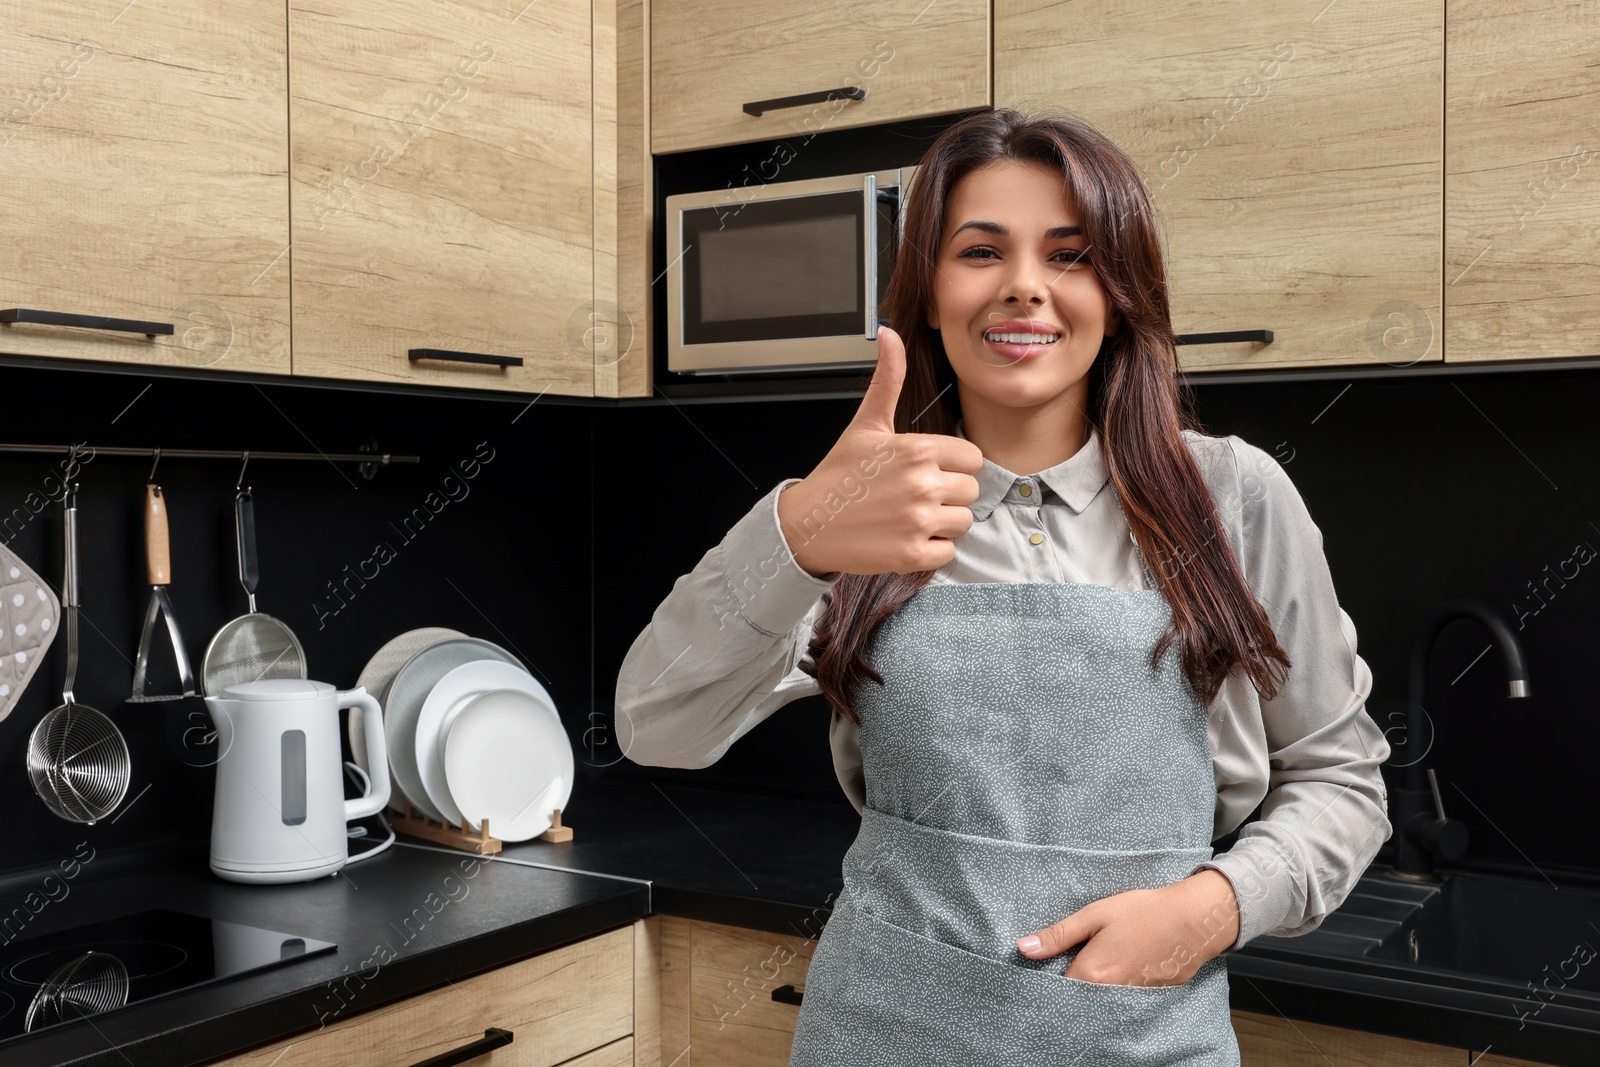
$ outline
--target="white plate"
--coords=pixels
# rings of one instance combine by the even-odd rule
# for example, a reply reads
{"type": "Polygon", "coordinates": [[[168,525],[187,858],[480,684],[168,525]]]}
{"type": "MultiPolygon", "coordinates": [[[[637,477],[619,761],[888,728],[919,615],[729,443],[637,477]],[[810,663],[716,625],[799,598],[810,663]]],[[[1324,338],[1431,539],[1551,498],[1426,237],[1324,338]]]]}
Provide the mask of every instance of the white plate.
{"type": "Polygon", "coordinates": [[[476,832],[485,818],[489,822],[489,834],[503,841],[524,841],[540,835],[552,825],[553,808],[566,809],[573,783],[574,755],[561,721],[541,711],[538,700],[518,690],[490,690],[469,699],[450,722],[444,738],[444,760],[449,792],[462,810],[468,828],[476,832]]]}
{"type": "Polygon", "coordinates": [[[546,690],[521,666],[486,660],[477,660],[452,669],[437,681],[430,690],[417,720],[415,736],[415,761],[427,798],[453,825],[463,825],[463,814],[452,798],[446,780],[443,755],[442,732],[452,714],[461,710],[468,698],[489,690],[511,689],[521,691],[546,705],[550,714],[559,718],[546,690]]]}
{"type": "Polygon", "coordinates": [[[516,665],[517,658],[499,646],[482,639],[468,637],[441,641],[415,654],[397,673],[384,698],[384,726],[392,778],[417,810],[433,820],[442,820],[443,816],[427,797],[416,762],[415,738],[417,721],[428,694],[438,679],[462,664],[479,660],[493,660],[516,665]]]}
{"type": "MultiPolygon", "coordinates": [[[[355,686],[364,688],[382,704],[387,704],[387,689],[401,667],[415,654],[442,640],[465,637],[460,631],[439,627],[427,627],[402,633],[384,644],[370,659],[359,675],[355,686]]],[[[348,716],[347,732],[350,742],[353,761],[365,771],[369,769],[367,760],[362,716],[358,713],[348,716]]]]}

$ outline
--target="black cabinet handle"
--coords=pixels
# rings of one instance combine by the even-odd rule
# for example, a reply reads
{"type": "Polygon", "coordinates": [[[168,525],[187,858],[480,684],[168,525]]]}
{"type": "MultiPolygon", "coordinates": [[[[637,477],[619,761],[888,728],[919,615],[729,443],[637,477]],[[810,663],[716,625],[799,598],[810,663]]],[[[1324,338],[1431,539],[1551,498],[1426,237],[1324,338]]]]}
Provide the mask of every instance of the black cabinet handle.
{"type": "Polygon", "coordinates": [[[1176,345],[1197,345],[1242,342],[1251,342],[1272,343],[1275,334],[1270,330],[1245,330],[1239,331],[1176,335],[1176,345]]]}
{"type": "Polygon", "coordinates": [[[409,349],[408,356],[409,360],[428,359],[505,366],[521,366],[525,363],[522,357],[515,357],[426,348],[409,349]]]}
{"type": "Polygon", "coordinates": [[[803,989],[798,989],[792,984],[786,984],[774,989],[771,994],[771,999],[776,1002],[791,1004],[797,1006],[801,1005],[803,996],[803,989]]]}
{"type": "Polygon", "coordinates": [[[483,1038],[472,1041],[458,1048],[416,1063],[412,1067],[450,1067],[467,1062],[498,1048],[510,1045],[513,1040],[513,1033],[508,1030],[492,1027],[485,1030],[483,1038]]]}
{"type": "Polygon", "coordinates": [[[859,101],[866,98],[866,89],[854,86],[846,86],[837,89],[823,90],[785,97],[746,103],[742,106],[744,113],[759,117],[767,110],[774,110],[828,101],[837,97],[859,101]]]}
{"type": "Polygon", "coordinates": [[[0,323],[10,324],[23,323],[65,326],[144,334],[149,336],[174,334],[174,326],[169,323],[151,322],[89,315],[73,314],[30,309],[13,308],[0,310],[0,323]]]}

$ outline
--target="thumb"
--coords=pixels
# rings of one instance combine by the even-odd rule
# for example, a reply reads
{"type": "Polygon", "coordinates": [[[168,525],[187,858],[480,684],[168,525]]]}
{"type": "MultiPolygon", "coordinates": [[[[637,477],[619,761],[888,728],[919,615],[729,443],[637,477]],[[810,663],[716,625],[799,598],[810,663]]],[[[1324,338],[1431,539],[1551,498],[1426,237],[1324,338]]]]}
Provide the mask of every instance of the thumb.
{"type": "Polygon", "coordinates": [[[1024,955],[1036,959],[1045,959],[1058,955],[1087,940],[1104,926],[1104,922],[1096,919],[1083,908],[1069,916],[1034,934],[1017,939],[1018,950],[1024,955]],[[1029,944],[1037,940],[1037,945],[1029,944]]]}
{"type": "Polygon", "coordinates": [[[878,357],[873,376],[851,423],[853,427],[874,429],[894,433],[894,415],[905,374],[905,348],[899,335],[887,326],[879,325],[877,339],[878,357]]]}

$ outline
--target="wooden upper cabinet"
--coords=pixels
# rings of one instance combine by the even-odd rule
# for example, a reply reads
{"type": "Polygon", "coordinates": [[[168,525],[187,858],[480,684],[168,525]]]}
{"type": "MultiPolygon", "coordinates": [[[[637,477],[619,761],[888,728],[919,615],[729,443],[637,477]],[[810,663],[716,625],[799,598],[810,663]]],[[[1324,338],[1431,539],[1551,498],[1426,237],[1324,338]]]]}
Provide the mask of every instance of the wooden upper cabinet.
{"type": "Polygon", "coordinates": [[[1573,0],[1520,0],[1496,4],[1450,2],[1448,6],[1448,106],[1446,112],[1446,359],[1455,361],[1600,355],[1600,272],[1595,268],[1600,239],[1600,105],[1600,69],[1595,62],[1596,41],[1600,39],[1600,6],[1573,0]]]}
{"type": "Polygon", "coordinates": [[[527,4],[469,0],[444,5],[420,0],[378,4],[349,0],[289,0],[294,374],[299,375],[590,396],[594,393],[595,359],[587,335],[592,328],[594,220],[590,5],[582,0],[548,0],[527,4]],[[521,366],[408,358],[414,349],[523,359],[521,366]]]}
{"type": "Polygon", "coordinates": [[[0,325],[0,351],[26,355],[276,373],[290,370],[287,178],[287,106],[283,0],[159,0],[89,5],[77,0],[34,0],[9,6],[0,35],[0,63],[8,90],[0,107],[0,214],[4,219],[4,251],[0,253],[0,307],[168,324],[174,331],[158,335],[59,325],[0,325]]]}
{"type": "Polygon", "coordinates": [[[659,154],[773,138],[806,137],[823,131],[982,108],[990,105],[990,3],[986,0],[885,0],[875,3],[840,2],[794,3],[789,0],[675,0],[651,5],[651,89],[652,151],[659,154]],[[865,91],[859,101],[842,96],[797,104],[781,104],[787,98],[849,88],[865,91]],[[771,101],[759,116],[747,113],[747,106],[771,101]]]}
{"type": "Polygon", "coordinates": [[[1180,347],[1184,370],[1327,364],[1405,364],[1441,358],[1443,4],[1438,0],[1348,0],[1324,5],[1293,0],[1255,0],[1224,5],[1198,0],[1082,0],[1067,7],[1041,0],[995,0],[995,105],[1071,109],[1103,131],[1138,164],[1162,222],[1174,328],[1178,334],[1272,330],[1273,342],[1180,347]]]}

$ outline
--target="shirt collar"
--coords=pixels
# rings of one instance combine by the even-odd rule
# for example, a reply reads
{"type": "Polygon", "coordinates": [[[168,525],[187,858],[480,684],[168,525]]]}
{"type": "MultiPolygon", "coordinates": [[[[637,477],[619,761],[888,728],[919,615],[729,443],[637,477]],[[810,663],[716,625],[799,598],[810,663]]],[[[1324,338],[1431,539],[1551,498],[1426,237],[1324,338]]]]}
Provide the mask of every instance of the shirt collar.
{"type": "MultiPolygon", "coordinates": [[[[1017,495],[1017,486],[1024,482],[1042,483],[1076,513],[1081,513],[1097,495],[1110,479],[1098,433],[1091,424],[1087,441],[1079,451],[1060,463],[1031,475],[1019,475],[1007,470],[986,457],[977,476],[980,486],[980,496],[970,507],[976,521],[985,521],[1001,501],[1009,498],[1018,503],[1043,503],[1036,493],[1030,501],[1017,495]]],[[[957,419],[955,434],[965,440],[964,419],[957,419]]]]}

